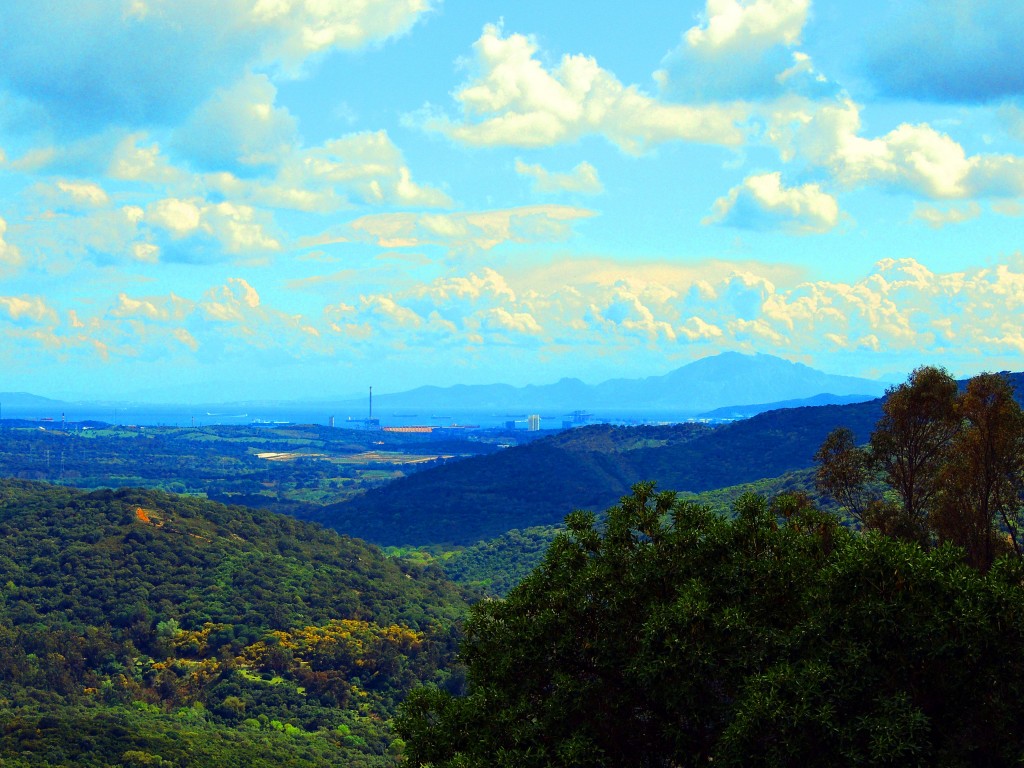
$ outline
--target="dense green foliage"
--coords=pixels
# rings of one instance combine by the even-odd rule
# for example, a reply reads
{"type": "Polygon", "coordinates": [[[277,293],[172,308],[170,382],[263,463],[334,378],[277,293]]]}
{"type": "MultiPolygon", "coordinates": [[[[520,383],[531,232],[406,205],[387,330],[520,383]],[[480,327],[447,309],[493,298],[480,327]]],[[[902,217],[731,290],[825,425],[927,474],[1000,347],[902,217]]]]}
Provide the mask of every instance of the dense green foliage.
{"type": "Polygon", "coordinates": [[[385,438],[317,427],[112,430],[76,434],[39,430],[4,430],[0,471],[90,487],[140,484],[279,507],[382,542],[428,545],[387,558],[375,547],[283,516],[149,490],[82,490],[0,480],[0,764],[14,766],[389,766],[404,761],[391,718],[416,685],[399,721],[413,765],[476,766],[885,765],[1007,765],[1024,759],[1024,568],[1019,557],[996,559],[999,552],[1021,552],[1024,420],[1000,381],[957,395],[955,382],[937,378],[937,418],[918,420],[914,392],[894,387],[888,401],[772,412],[728,426],[590,427],[414,474],[386,453],[489,453],[496,446],[427,444],[422,437],[385,438]],[[850,426],[818,454],[840,471],[826,490],[854,522],[879,521],[869,533],[851,532],[810,499],[813,451],[838,423],[850,426]],[[555,524],[570,507],[603,508],[647,475],[685,490],[678,498],[641,485],[605,516],[574,512],[563,530],[555,524]],[[461,665],[455,661],[456,628],[470,600],[444,576],[505,600],[484,600],[473,609],[461,665]],[[404,474],[410,475],[353,503],[316,507],[404,474]],[[872,435],[875,459],[857,447],[872,435]],[[287,451],[277,462],[256,454],[287,451]]]}
{"type": "Polygon", "coordinates": [[[523,530],[511,530],[494,539],[479,542],[453,554],[439,563],[446,576],[455,582],[480,588],[488,595],[503,596],[540,564],[548,548],[561,528],[554,526],[539,526],[523,530]]]}
{"type": "Polygon", "coordinates": [[[131,705],[69,705],[50,703],[0,709],[5,727],[0,732],[0,763],[6,768],[48,768],[55,765],[70,768],[194,768],[322,768],[339,764],[356,768],[379,768],[396,764],[394,756],[376,756],[347,745],[354,737],[339,730],[311,733],[265,717],[239,726],[225,725],[203,708],[183,708],[171,714],[139,701],[131,705]]]}
{"type": "MultiPolygon", "coordinates": [[[[524,530],[514,529],[492,539],[484,540],[468,546],[450,549],[434,546],[417,549],[388,548],[389,555],[408,558],[413,562],[436,563],[452,581],[481,589],[488,596],[503,597],[543,561],[547,549],[564,526],[533,526],[524,530]]],[[[713,512],[731,517],[734,504],[743,495],[753,493],[771,499],[784,494],[803,494],[812,499],[823,508],[843,518],[843,512],[827,499],[817,495],[814,485],[814,469],[796,471],[774,478],[693,494],[679,494],[683,498],[704,505],[713,512]]]]}
{"type": "Polygon", "coordinates": [[[654,494],[648,483],[610,511],[603,527],[588,513],[573,513],[540,566],[504,599],[474,605],[462,653],[468,667],[469,695],[460,697],[429,687],[416,691],[403,708],[399,726],[414,766],[692,766],[979,765],[1016,765],[1024,755],[1024,569],[1021,559],[1001,559],[985,574],[964,564],[962,550],[945,547],[929,550],[876,533],[853,533],[797,497],[781,497],[772,507],[754,495],[741,498],[733,520],[667,494],[654,494]]]}
{"type": "Polygon", "coordinates": [[[452,674],[457,622],[466,609],[466,598],[437,571],[386,559],[375,547],[288,517],[153,491],[131,490],[85,492],[23,481],[1,481],[0,486],[0,716],[8,725],[0,739],[0,763],[7,765],[391,765],[398,747],[388,724],[395,708],[413,686],[425,680],[457,691],[461,677],[452,674]]]}

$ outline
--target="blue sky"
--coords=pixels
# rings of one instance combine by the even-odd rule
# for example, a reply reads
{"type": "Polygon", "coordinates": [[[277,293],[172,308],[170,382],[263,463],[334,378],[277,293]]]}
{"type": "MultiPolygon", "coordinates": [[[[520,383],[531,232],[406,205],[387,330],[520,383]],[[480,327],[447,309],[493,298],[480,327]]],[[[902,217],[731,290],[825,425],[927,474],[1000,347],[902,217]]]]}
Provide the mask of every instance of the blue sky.
{"type": "Polygon", "coordinates": [[[321,397],[459,383],[548,383],[569,375],[589,381],[655,375],[722,350],[773,353],[832,372],[899,379],[921,362],[943,364],[956,374],[1023,368],[1024,72],[1017,49],[1024,36],[1024,5],[1014,0],[907,0],[874,8],[843,0],[718,0],[633,3],[451,0],[8,0],[0,11],[0,388],[59,397],[189,400],[321,397]]]}

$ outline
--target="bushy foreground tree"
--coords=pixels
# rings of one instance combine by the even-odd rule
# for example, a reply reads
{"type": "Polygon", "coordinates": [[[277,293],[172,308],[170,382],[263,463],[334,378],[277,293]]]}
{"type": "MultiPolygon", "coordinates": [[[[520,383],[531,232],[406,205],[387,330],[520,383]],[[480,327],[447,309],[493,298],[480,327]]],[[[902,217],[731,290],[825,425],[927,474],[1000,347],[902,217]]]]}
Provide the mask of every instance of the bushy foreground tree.
{"type": "Polygon", "coordinates": [[[1021,527],[1024,520],[1024,413],[1014,397],[1013,387],[1004,375],[987,373],[972,378],[960,393],[956,382],[943,368],[925,366],[914,370],[907,382],[889,389],[881,417],[866,447],[856,447],[851,430],[840,428],[831,433],[818,451],[817,489],[835,499],[859,525],[926,546],[946,542],[964,547],[968,561],[977,568],[989,568],[1000,553],[1012,551],[1022,555],[1021,527]],[[888,494],[877,492],[887,486],[888,494]]]}
{"type": "Polygon", "coordinates": [[[986,573],[965,564],[961,550],[947,547],[928,549],[904,540],[847,530],[801,498],[784,498],[771,505],[754,495],[741,498],[732,521],[642,483],[611,512],[601,527],[590,513],[575,512],[539,567],[503,600],[481,602],[473,609],[461,654],[468,668],[469,694],[458,698],[435,689],[420,689],[406,703],[397,723],[413,765],[440,768],[572,766],[662,766],[1011,765],[1024,757],[1024,570],[1020,558],[1000,558],[986,573]]]}

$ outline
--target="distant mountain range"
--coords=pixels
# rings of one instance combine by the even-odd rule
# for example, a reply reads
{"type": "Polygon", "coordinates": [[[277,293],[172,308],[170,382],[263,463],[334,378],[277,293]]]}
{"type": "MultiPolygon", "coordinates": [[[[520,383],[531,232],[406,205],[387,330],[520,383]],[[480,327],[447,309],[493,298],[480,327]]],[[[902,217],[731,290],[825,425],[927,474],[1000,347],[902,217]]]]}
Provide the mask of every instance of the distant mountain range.
{"type": "MultiPolygon", "coordinates": [[[[771,355],[728,352],[695,361],[664,375],[635,379],[613,379],[592,386],[574,378],[564,378],[554,384],[517,387],[509,384],[437,386],[425,386],[404,392],[373,396],[374,413],[459,414],[523,415],[534,412],[553,418],[576,411],[589,411],[600,419],[649,414],[659,420],[699,416],[713,412],[712,418],[741,418],[774,408],[816,404],[836,404],[882,396],[887,384],[876,380],[830,374],[771,355]]],[[[145,424],[146,405],[133,402],[65,402],[22,392],[0,393],[0,407],[9,407],[8,416],[58,416],[66,409],[70,418],[111,419],[117,409],[124,409],[121,416],[145,424]]],[[[238,408],[238,413],[254,413],[254,408],[299,407],[301,402],[283,401],[220,403],[215,409],[238,408]]],[[[172,406],[185,411],[162,415],[159,423],[188,423],[189,416],[203,415],[207,406],[200,407],[198,414],[188,409],[200,406],[185,402],[172,406]]],[[[318,407],[326,413],[339,409],[365,414],[366,400],[323,401],[318,407]]]]}
{"type": "Polygon", "coordinates": [[[460,385],[448,387],[425,386],[405,392],[374,396],[374,406],[383,409],[407,409],[421,412],[474,411],[499,413],[591,411],[654,411],[696,415],[719,408],[763,404],[765,408],[777,407],[778,401],[793,401],[827,394],[837,397],[857,396],[862,400],[880,396],[887,385],[877,380],[828,374],[802,364],[763,354],[751,355],[727,352],[696,361],[664,375],[635,379],[614,379],[595,385],[588,385],[578,379],[564,378],[554,384],[517,387],[505,384],[481,385],[460,385]]]}

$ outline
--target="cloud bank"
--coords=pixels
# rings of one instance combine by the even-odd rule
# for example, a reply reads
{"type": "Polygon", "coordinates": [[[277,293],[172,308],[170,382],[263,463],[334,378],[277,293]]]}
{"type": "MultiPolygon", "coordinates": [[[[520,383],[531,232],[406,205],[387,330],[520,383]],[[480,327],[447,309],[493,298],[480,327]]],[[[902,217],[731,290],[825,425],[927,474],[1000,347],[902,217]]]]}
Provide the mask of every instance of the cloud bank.
{"type": "Polygon", "coordinates": [[[107,358],[169,359],[187,350],[203,355],[243,356],[254,350],[269,350],[294,360],[327,359],[341,352],[374,355],[384,360],[412,349],[428,350],[439,360],[456,360],[475,349],[501,347],[555,356],[596,348],[611,362],[633,355],[682,363],[721,348],[786,354],[797,348],[806,356],[833,359],[867,351],[882,359],[927,349],[931,359],[953,363],[972,359],[978,344],[986,349],[993,367],[1018,359],[1024,348],[1019,316],[1024,309],[1024,256],[988,268],[938,273],[911,259],[882,259],[865,277],[852,282],[800,281],[774,268],[750,263],[741,271],[731,264],[710,262],[690,267],[653,263],[637,265],[626,277],[611,263],[595,261],[503,273],[488,267],[393,291],[352,295],[352,299],[325,304],[319,314],[295,313],[263,302],[258,288],[242,278],[231,278],[194,301],[172,294],[115,295],[99,310],[67,309],[39,295],[0,296],[0,328],[29,347],[58,350],[68,359],[102,350],[107,358]]]}

